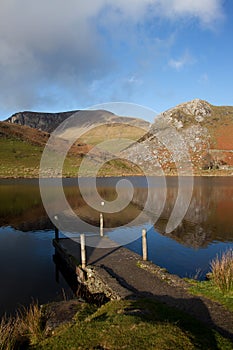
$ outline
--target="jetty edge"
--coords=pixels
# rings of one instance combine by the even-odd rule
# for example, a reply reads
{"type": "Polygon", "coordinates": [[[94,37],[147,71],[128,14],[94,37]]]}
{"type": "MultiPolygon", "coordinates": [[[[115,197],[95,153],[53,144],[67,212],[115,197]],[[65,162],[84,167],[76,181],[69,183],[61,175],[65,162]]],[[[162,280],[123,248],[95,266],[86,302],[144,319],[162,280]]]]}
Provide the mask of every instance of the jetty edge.
{"type": "MultiPolygon", "coordinates": [[[[141,256],[122,246],[118,247],[101,248],[86,246],[86,250],[87,264],[85,268],[81,268],[81,254],[80,239],[60,238],[54,240],[55,256],[75,277],[77,283],[76,294],[77,296],[82,285],[96,300],[114,300],[144,298],[152,298],[162,303],[185,312],[208,325],[229,339],[233,340],[233,313],[227,310],[221,305],[205,297],[192,295],[189,291],[190,284],[180,277],[171,274],[164,269],[157,266],[151,262],[143,260],[141,256]]],[[[106,236],[97,239],[108,239],[106,236]]]]}

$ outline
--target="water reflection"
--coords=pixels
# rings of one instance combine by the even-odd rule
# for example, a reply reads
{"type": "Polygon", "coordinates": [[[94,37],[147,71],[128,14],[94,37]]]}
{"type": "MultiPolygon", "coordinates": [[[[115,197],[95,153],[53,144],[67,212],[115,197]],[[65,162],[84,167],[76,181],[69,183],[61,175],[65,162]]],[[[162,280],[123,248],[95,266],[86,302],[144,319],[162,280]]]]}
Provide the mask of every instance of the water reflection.
{"type": "MultiPolygon", "coordinates": [[[[168,235],[170,237],[185,245],[196,248],[200,248],[207,247],[212,242],[218,241],[225,242],[233,242],[233,220],[232,216],[233,208],[233,178],[196,178],[192,199],[188,210],[183,221],[175,231],[168,235]]],[[[163,225],[161,221],[159,221],[156,226],[157,230],[163,233],[163,225]]],[[[174,195],[171,190],[168,200],[167,203],[173,203],[174,199],[174,195]]],[[[162,217],[165,218],[169,215],[170,208],[165,208],[162,217]]]]}
{"type": "MultiPolygon", "coordinates": [[[[184,218],[178,227],[171,233],[165,233],[165,229],[175,203],[177,194],[177,178],[167,178],[167,188],[156,186],[156,181],[153,195],[145,213],[140,218],[138,225],[153,223],[156,231],[171,238],[184,245],[195,248],[207,247],[212,242],[219,241],[226,242],[233,241],[233,220],[232,216],[233,208],[233,178],[229,177],[205,178],[196,178],[191,202],[187,212],[184,218]],[[164,208],[158,220],[157,213],[157,204],[164,195],[167,189],[166,202],[164,208]]],[[[37,180],[25,180],[18,181],[8,180],[2,181],[0,188],[0,226],[10,226],[16,229],[24,232],[36,230],[45,230],[52,229],[53,225],[50,221],[45,211],[40,197],[40,193],[37,180]]],[[[115,213],[104,213],[104,222],[105,228],[113,229],[129,223],[129,228],[132,221],[139,216],[146,202],[148,192],[146,186],[145,179],[141,178],[134,178],[134,194],[132,202],[122,211],[115,213]]],[[[85,231],[85,222],[98,226],[99,224],[99,211],[89,207],[79,192],[76,181],[71,179],[67,179],[64,184],[66,197],[72,209],[83,221],[83,227],[78,227],[79,231],[85,231]]],[[[115,183],[119,180],[112,178],[98,180],[98,190],[100,195],[104,200],[109,201],[116,199],[115,183]]],[[[51,196],[51,206],[53,206],[54,213],[60,213],[62,209],[61,203],[57,203],[51,196]]],[[[93,195],[88,186],[87,180],[86,196],[92,197],[93,195]]],[[[125,200],[127,200],[127,187],[124,191],[125,200]]],[[[53,188],[55,199],[56,188],[53,188]]],[[[98,233],[98,229],[93,228],[98,233]]]]}
{"type": "Polygon", "coordinates": [[[10,314],[15,313],[16,309],[23,305],[29,305],[33,300],[43,304],[49,301],[62,300],[65,293],[68,297],[72,295],[69,287],[62,277],[58,284],[55,279],[55,267],[52,260],[53,252],[52,240],[54,236],[54,231],[32,231],[24,232],[8,227],[0,228],[0,275],[1,279],[0,298],[0,316],[5,313],[10,314]]]}
{"type": "MultiPolygon", "coordinates": [[[[166,226],[175,203],[177,195],[177,178],[167,178],[167,188],[155,179],[153,183],[153,192],[146,210],[135,225],[131,224],[140,214],[146,203],[148,193],[145,178],[130,178],[134,186],[134,194],[132,202],[124,209],[118,213],[104,214],[104,221],[105,231],[111,238],[122,242],[122,237],[131,237],[133,242],[127,246],[141,255],[141,240],[137,238],[134,242],[135,233],[140,233],[143,227],[148,230],[149,259],[159,265],[167,268],[170,272],[185,276],[194,276],[198,272],[201,279],[209,269],[209,261],[218,253],[233,245],[233,178],[196,178],[192,199],[188,210],[182,222],[172,233],[166,233],[166,226]],[[166,190],[166,202],[163,210],[159,218],[157,213],[158,203],[163,197],[166,190]]],[[[1,281],[0,298],[0,314],[13,311],[20,304],[29,304],[33,299],[38,299],[40,303],[62,297],[62,289],[68,296],[69,288],[62,276],[57,284],[55,277],[55,266],[53,260],[53,253],[52,240],[54,236],[53,226],[44,209],[40,196],[38,180],[0,180],[0,270],[1,281]]],[[[80,193],[75,179],[64,179],[64,185],[66,198],[73,210],[82,220],[82,224],[77,228],[79,232],[85,232],[85,222],[93,224],[92,231],[99,233],[99,211],[88,206],[80,193]]],[[[98,193],[106,201],[114,200],[117,194],[115,188],[118,179],[114,178],[97,179],[98,193]]],[[[56,214],[62,210],[61,203],[54,201],[52,196],[56,194],[56,189],[50,181],[49,187],[51,192],[51,206],[56,214]]],[[[93,199],[93,194],[86,179],[86,195],[93,199]]],[[[128,198],[127,186],[122,192],[124,199],[128,198]]]]}

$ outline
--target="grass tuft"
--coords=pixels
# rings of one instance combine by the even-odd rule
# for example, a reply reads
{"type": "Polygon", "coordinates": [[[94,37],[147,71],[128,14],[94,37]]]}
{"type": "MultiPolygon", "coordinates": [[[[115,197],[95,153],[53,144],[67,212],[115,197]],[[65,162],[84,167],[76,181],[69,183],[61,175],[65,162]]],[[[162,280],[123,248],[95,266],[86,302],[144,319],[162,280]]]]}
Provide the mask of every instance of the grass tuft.
{"type": "Polygon", "coordinates": [[[0,324],[0,350],[9,350],[14,349],[16,341],[15,332],[15,319],[11,318],[7,319],[5,316],[1,319],[0,324]]]}
{"type": "Polygon", "coordinates": [[[217,255],[215,259],[212,260],[210,264],[211,268],[211,272],[210,277],[215,285],[225,294],[233,291],[233,250],[229,249],[220,256],[217,255]]]}
{"type": "Polygon", "coordinates": [[[12,350],[28,348],[28,346],[36,344],[44,338],[46,334],[45,327],[45,318],[44,314],[42,310],[36,302],[33,302],[28,308],[22,307],[17,313],[16,317],[11,317],[9,318],[3,317],[0,322],[0,350],[12,350]]]}
{"type": "Polygon", "coordinates": [[[45,332],[45,317],[43,314],[42,309],[38,304],[37,302],[33,302],[28,308],[24,307],[22,307],[22,309],[18,311],[18,320],[20,320],[17,325],[17,330],[19,334],[20,335],[24,338],[28,339],[28,340],[30,344],[34,344],[44,338],[45,332]]]}

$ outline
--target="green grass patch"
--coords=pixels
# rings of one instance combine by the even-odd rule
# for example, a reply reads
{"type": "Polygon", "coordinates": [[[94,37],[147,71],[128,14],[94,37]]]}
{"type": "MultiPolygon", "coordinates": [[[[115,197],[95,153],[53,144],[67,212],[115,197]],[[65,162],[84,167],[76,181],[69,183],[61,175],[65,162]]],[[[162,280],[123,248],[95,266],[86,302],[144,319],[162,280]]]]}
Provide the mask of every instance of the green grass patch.
{"type": "MultiPolygon", "coordinates": [[[[39,172],[40,162],[44,147],[35,145],[25,141],[13,138],[0,137],[0,157],[1,161],[0,174],[0,178],[11,177],[21,177],[34,178],[39,176],[39,172]]],[[[140,171],[138,167],[126,161],[119,159],[108,161],[101,167],[98,173],[98,176],[118,176],[126,174],[130,175],[138,174],[140,171]]],[[[62,172],[63,177],[76,177],[79,171],[79,167],[83,157],[81,154],[76,156],[69,154],[65,159],[62,172]]],[[[88,161],[82,176],[91,176],[96,175],[96,165],[95,161],[88,161]]],[[[47,171],[44,175],[47,177],[56,176],[53,169],[57,169],[57,157],[55,152],[53,158],[51,154],[51,162],[47,171]]]]}
{"type": "Polygon", "coordinates": [[[216,286],[212,280],[206,281],[199,281],[186,279],[187,282],[190,283],[190,287],[189,291],[193,294],[202,296],[206,296],[208,298],[221,304],[227,309],[233,312],[233,294],[232,292],[226,293],[225,294],[216,286]]]}
{"type": "Polygon", "coordinates": [[[38,174],[39,164],[41,156],[43,151],[43,147],[32,145],[27,142],[19,140],[12,138],[6,138],[2,137],[4,138],[0,138],[0,154],[1,164],[0,177],[11,177],[18,176],[16,177],[24,176],[26,177],[32,175],[38,174]]]}
{"type": "Polygon", "coordinates": [[[105,141],[113,139],[119,140],[120,143],[122,139],[127,139],[135,141],[137,140],[145,134],[146,130],[143,128],[126,124],[122,125],[121,123],[118,124],[114,123],[112,124],[107,124],[99,126],[96,127],[90,130],[79,138],[80,142],[87,144],[96,145],[97,145],[105,141]]]}
{"type": "Polygon", "coordinates": [[[190,292],[197,295],[203,295],[213,300],[218,302],[224,306],[227,310],[233,311],[233,252],[231,248],[219,256],[218,255],[210,262],[211,270],[208,281],[200,281],[186,279],[189,284],[190,282],[190,292]]]}
{"type": "Polygon", "coordinates": [[[104,305],[97,310],[92,308],[87,304],[76,314],[74,323],[57,328],[52,336],[37,343],[31,349],[63,349],[127,349],[131,350],[140,349],[140,350],[147,349],[188,349],[232,349],[232,343],[214,331],[201,324],[197,321],[181,312],[149,299],[141,299],[143,300],[112,301],[104,305]]]}

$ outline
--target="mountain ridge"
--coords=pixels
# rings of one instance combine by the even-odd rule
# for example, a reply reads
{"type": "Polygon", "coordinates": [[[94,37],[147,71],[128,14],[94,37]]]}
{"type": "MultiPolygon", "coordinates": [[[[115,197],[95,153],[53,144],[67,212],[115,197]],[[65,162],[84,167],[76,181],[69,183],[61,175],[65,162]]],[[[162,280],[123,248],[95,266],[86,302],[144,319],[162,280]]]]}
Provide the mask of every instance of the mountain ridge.
{"type": "MultiPolygon", "coordinates": [[[[130,163],[135,163],[140,167],[145,167],[151,175],[161,174],[161,168],[165,175],[177,175],[177,164],[185,175],[185,166],[181,164],[184,149],[178,139],[183,141],[189,155],[194,175],[214,175],[219,174],[233,175],[233,106],[215,106],[204,100],[194,98],[194,100],[182,103],[159,114],[151,124],[142,119],[118,116],[105,110],[89,111],[71,111],[58,113],[26,112],[15,113],[3,123],[5,127],[0,127],[0,135],[6,137],[8,132],[11,136],[20,138],[26,142],[40,143],[43,148],[50,135],[46,130],[53,130],[58,126],[58,121],[67,119],[75,113],[74,123],[66,127],[66,123],[56,129],[60,132],[59,137],[66,140],[75,138],[76,134],[82,135],[76,142],[73,149],[73,154],[83,156],[93,147],[109,139],[131,138],[135,142],[118,156],[127,159],[130,163]],[[36,135],[34,139],[26,140],[29,130],[36,135]],[[39,135],[34,130],[35,121],[40,121],[36,124],[39,135]],[[9,125],[9,130],[4,133],[3,129],[9,125]],[[138,144],[144,147],[142,151],[138,149],[138,144]],[[17,131],[10,130],[13,126],[17,127],[17,131]],[[83,152],[78,152],[82,149],[75,146],[83,146],[83,152]],[[94,127],[90,132],[89,126],[94,127]]],[[[107,175],[115,175],[111,172],[107,175]]],[[[125,168],[122,162],[121,166],[125,168]]]]}
{"type": "Polygon", "coordinates": [[[78,110],[76,111],[59,112],[55,113],[39,112],[29,111],[17,112],[12,115],[4,121],[9,122],[11,122],[10,123],[22,125],[48,132],[52,132],[56,127],[57,126],[73,114],[77,112],[78,112],[78,110]],[[53,123],[52,125],[50,124],[53,123]]]}
{"type": "Polygon", "coordinates": [[[83,124],[90,123],[97,125],[100,121],[103,123],[124,123],[147,129],[150,123],[144,120],[139,118],[131,117],[119,116],[111,112],[104,110],[100,109],[98,110],[78,110],[63,112],[52,113],[40,112],[33,112],[27,111],[14,113],[14,114],[5,120],[7,122],[31,127],[43,131],[51,133],[67,119],[69,118],[72,121],[74,118],[70,118],[70,117],[75,116],[75,122],[75,127],[83,127],[83,124]]]}

